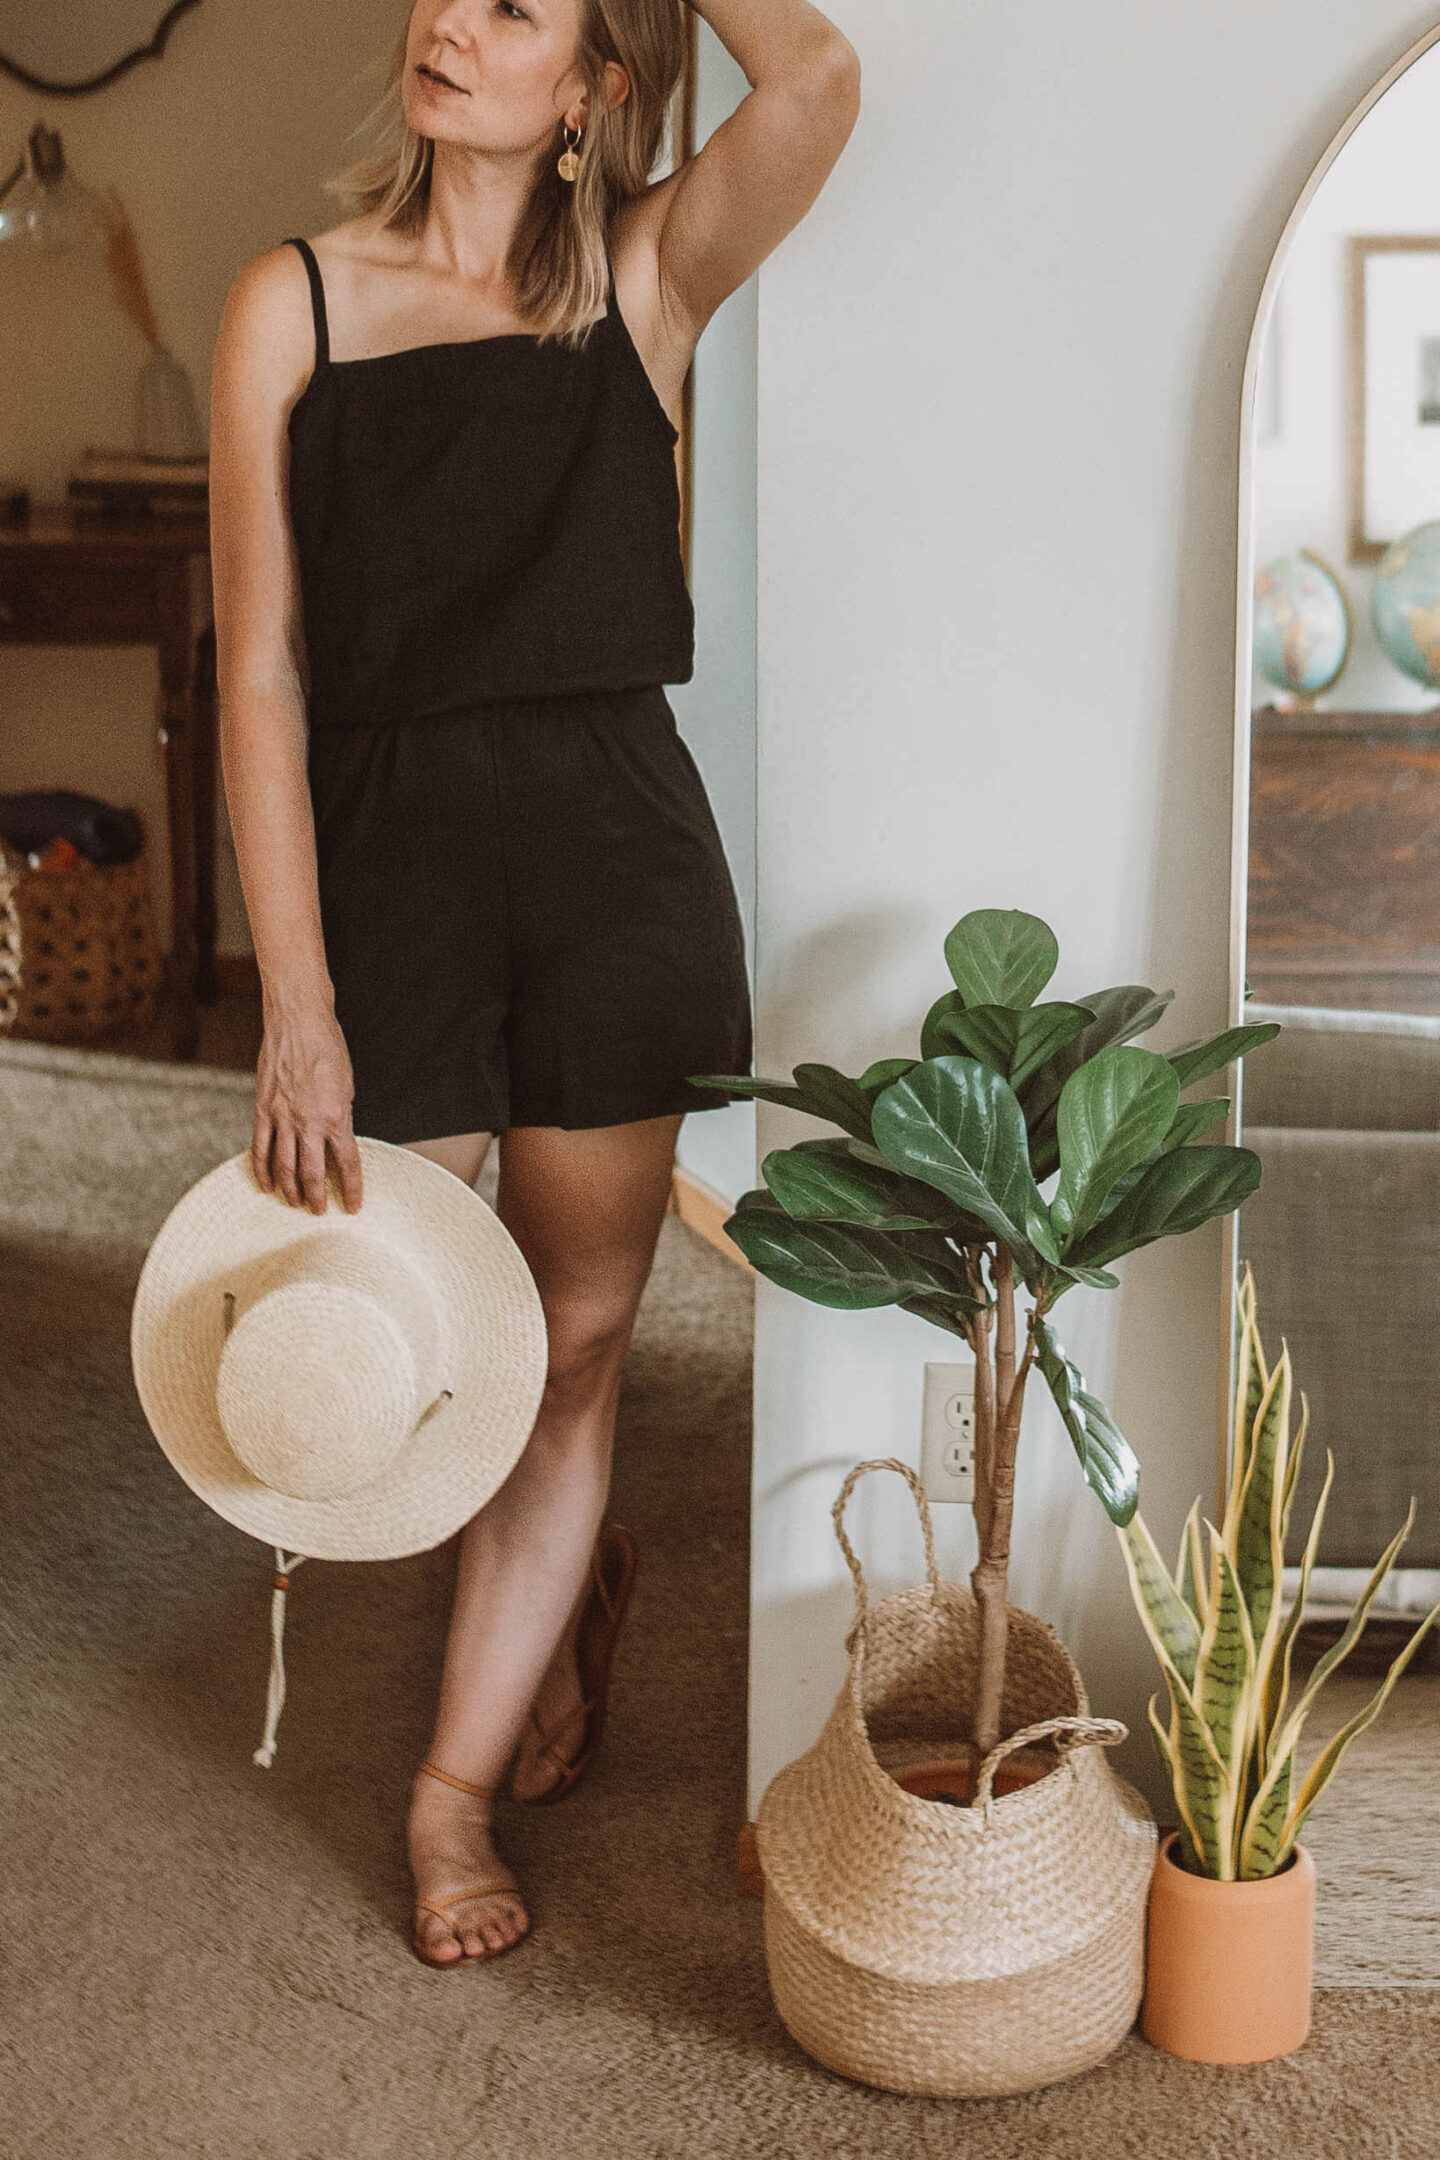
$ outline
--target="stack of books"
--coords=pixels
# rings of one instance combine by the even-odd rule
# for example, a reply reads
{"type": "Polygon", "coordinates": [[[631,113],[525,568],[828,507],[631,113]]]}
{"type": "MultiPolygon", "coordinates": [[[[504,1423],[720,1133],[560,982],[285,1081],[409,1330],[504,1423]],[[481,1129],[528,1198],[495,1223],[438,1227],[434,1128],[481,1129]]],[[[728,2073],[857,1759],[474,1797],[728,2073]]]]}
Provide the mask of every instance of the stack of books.
{"type": "Polygon", "coordinates": [[[83,452],[68,480],[67,496],[76,514],[100,516],[157,516],[202,520],[208,512],[208,456],[165,460],[130,452],[90,448],[83,452]]]}

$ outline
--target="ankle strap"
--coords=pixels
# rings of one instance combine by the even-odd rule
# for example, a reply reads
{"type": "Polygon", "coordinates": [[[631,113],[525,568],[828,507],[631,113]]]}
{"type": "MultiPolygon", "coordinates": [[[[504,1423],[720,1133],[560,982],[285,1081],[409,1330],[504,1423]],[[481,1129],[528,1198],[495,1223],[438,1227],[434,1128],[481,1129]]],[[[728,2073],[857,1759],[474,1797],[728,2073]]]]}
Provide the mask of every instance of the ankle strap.
{"type": "Polygon", "coordinates": [[[454,1788],[476,1797],[493,1797],[498,1788],[469,1783],[425,1761],[420,1764],[421,1771],[454,1788]]]}

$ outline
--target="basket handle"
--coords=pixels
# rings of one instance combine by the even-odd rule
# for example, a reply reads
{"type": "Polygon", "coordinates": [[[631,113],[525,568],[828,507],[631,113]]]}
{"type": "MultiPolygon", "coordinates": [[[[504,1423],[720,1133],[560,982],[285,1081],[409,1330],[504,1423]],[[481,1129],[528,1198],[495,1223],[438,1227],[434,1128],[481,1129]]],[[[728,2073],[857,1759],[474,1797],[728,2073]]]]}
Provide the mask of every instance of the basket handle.
{"type": "Polygon", "coordinates": [[[1001,1762],[1013,1751],[1046,1738],[1069,1739],[1062,1751],[1062,1759],[1067,1759],[1075,1749],[1086,1745],[1115,1746],[1128,1737],[1128,1727],[1119,1720],[1072,1717],[1061,1717],[1039,1722],[1023,1728],[997,1744],[983,1759],[977,1777],[975,1803],[983,1809],[988,1824],[991,1815],[994,1776],[1001,1762]]]}
{"type": "Polygon", "coordinates": [[[837,1538],[855,1584],[856,1606],[854,1618],[843,1642],[848,1653],[865,1619],[868,1607],[867,1591],[861,1564],[846,1534],[843,1523],[844,1509],[855,1486],[868,1472],[889,1468],[901,1474],[909,1485],[916,1504],[924,1540],[927,1578],[933,1603],[939,1595],[940,1580],[934,1545],[933,1525],[927,1500],[919,1478],[912,1466],[896,1458],[869,1459],[853,1467],[847,1475],[831,1510],[837,1538]]]}

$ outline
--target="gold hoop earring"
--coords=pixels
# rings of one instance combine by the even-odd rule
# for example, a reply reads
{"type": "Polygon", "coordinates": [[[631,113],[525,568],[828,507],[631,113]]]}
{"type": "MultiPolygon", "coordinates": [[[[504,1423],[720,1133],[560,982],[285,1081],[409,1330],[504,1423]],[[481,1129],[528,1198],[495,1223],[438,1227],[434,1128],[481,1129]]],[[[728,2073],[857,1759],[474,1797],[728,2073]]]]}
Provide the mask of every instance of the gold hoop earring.
{"type": "Polygon", "coordinates": [[[573,182],[578,178],[580,162],[576,147],[583,140],[583,130],[577,129],[573,130],[565,123],[564,128],[566,146],[557,163],[557,170],[561,178],[568,182],[573,182]],[[575,139],[574,143],[569,142],[572,131],[575,139]]]}

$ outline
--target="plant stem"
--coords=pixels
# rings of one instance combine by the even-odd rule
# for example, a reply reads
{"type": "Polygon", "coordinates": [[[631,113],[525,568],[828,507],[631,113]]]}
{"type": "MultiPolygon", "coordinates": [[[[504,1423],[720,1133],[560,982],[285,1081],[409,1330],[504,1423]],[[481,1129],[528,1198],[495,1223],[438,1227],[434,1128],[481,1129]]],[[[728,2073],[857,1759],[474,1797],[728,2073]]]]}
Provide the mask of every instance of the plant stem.
{"type": "Polygon", "coordinates": [[[982,1557],[987,1548],[992,1507],[995,1418],[995,1378],[991,1352],[991,1332],[994,1316],[982,1270],[979,1251],[967,1252],[967,1271],[978,1304],[967,1336],[976,1360],[975,1395],[975,1492],[974,1511],[982,1557]]]}
{"type": "Polygon", "coordinates": [[[1025,1384],[1035,1351],[1033,1328],[1029,1331],[1024,1355],[1017,1372],[1015,1364],[1015,1288],[1012,1256],[1002,1245],[996,1262],[996,1403],[988,1514],[972,1584],[980,1618],[979,1664],[974,1739],[979,1756],[989,1753],[1000,1737],[1008,1627],[1008,1570],[1016,1462],[1025,1384]]]}

